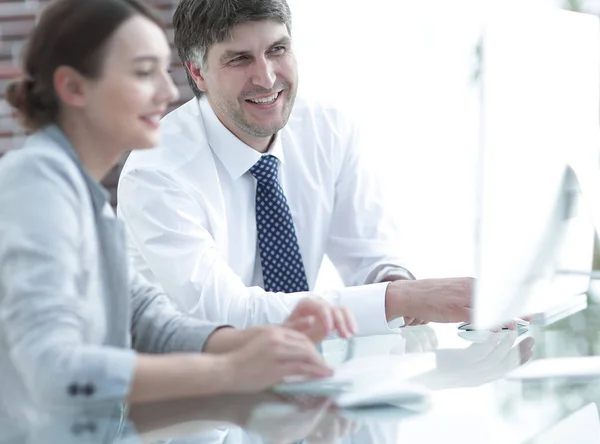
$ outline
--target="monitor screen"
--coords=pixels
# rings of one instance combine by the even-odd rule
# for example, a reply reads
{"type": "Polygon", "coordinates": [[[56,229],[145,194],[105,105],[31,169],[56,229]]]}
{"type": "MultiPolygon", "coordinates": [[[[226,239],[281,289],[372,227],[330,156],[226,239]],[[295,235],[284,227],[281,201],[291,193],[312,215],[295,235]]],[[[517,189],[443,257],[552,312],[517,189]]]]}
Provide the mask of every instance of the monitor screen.
{"type": "Polygon", "coordinates": [[[486,23],[482,43],[481,90],[481,141],[477,190],[476,233],[476,292],[474,304],[474,324],[483,329],[512,318],[542,312],[560,302],[586,292],[588,288],[593,254],[594,229],[587,208],[582,202],[579,183],[569,159],[586,157],[594,164],[591,172],[598,170],[598,133],[600,121],[600,35],[598,19],[594,16],[555,9],[540,8],[497,11],[486,23]]]}

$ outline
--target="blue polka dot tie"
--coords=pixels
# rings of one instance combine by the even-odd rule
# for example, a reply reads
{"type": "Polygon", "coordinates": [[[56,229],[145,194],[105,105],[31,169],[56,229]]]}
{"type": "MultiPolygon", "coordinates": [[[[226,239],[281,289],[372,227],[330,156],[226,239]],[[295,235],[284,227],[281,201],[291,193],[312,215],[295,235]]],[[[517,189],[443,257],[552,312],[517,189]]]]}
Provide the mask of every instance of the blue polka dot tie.
{"type": "Polygon", "coordinates": [[[278,181],[278,159],[271,155],[264,155],[249,171],[257,179],[256,198],[256,219],[258,242],[264,281],[264,287],[266,291],[290,293],[309,290],[304,267],[301,256],[290,210],[284,193],[278,181]]]}

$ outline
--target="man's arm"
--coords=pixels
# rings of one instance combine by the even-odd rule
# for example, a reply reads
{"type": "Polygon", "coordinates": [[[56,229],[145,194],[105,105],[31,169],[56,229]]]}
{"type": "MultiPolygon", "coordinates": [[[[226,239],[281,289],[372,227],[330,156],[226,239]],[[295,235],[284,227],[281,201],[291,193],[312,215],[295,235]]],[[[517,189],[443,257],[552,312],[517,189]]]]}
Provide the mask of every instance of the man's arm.
{"type": "Polygon", "coordinates": [[[335,306],[341,305],[352,306],[352,301],[368,301],[369,307],[356,303],[352,311],[358,321],[358,334],[382,334],[389,331],[383,311],[386,283],[345,289],[320,294],[310,293],[269,293],[258,287],[246,287],[242,281],[221,257],[214,240],[204,225],[206,221],[204,210],[175,180],[155,171],[135,170],[126,173],[121,177],[119,187],[119,213],[127,226],[131,241],[147,263],[165,291],[182,310],[198,318],[242,328],[258,325],[283,323],[303,297],[320,297],[335,306]]]}
{"type": "MultiPolygon", "coordinates": [[[[215,354],[225,354],[242,348],[270,329],[265,326],[256,326],[243,330],[239,330],[226,325],[220,325],[194,318],[181,312],[160,289],[146,281],[141,275],[130,268],[130,287],[132,291],[132,327],[133,347],[138,351],[148,353],[203,352],[215,354]]],[[[315,343],[319,343],[332,333],[337,333],[340,337],[348,339],[356,333],[357,327],[351,313],[343,307],[334,307],[320,299],[303,298],[296,306],[289,317],[282,323],[284,327],[303,333],[315,343]]]]}
{"type": "Polygon", "coordinates": [[[327,249],[327,253],[340,273],[346,285],[358,285],[377,282],[390,282],[386,290],[385,301],[385,315],[388,322],[401,325],[417,325],[424,321],[451,322],[469,321],[471,316],[471,304],[473,280],[469,278],[458,278],[417,280],[405,266],[406,260],[399,255],[402,247],[400,231],[392,216],[392,203],[385,198],[384,190],[378,182],[374,163],[365,153],[365,145],[355,124],[341,117],[338,122],[341,148],[345,153],[336,183],[335,203],[327,249]]]}

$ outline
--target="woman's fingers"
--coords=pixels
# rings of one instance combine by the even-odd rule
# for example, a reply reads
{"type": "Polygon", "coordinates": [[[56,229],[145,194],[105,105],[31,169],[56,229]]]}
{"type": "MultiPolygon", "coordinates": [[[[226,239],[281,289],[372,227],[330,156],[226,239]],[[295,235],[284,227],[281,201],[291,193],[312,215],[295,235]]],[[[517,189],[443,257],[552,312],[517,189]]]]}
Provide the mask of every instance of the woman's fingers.
{"type": "Polygon", "coordinates": [[[353,315],[346,307],[337,306],[333,306],[324,301],[316,299],[305,299],[300,301],[288,319],[284,324],[285,327],[307,334],[314,342],[320,342],[331,333],[335,331],[343,338],[348,339],[357,333],[358,328],[353,315]]]}
{"type": "Polygon", "coordinates": [[[300,301],[292,313],[291,318],[313,316],[320,322],[327,333],[331,332],[333,328],[333,322],[332,307],[324,301],[317,299],[311,299],[307,298],[300,301]]]}
{"type": "Polygon", "coordinates": [[[287,328],[292,329],[299,332],[305,333],[311,330],[315,325],[315,318],[312,316],[305,316],[305,317],[294,319],[288,319],[284,325],[287,328]]]}
{"type": "Polygon", "coordinates": [[[349,311],[344,307],[336,307],[332,309],[334,321],[334,328],[339,334],[341,338],[348,339],[352,337],[355,333],[355,326],[351,315],[349,311]]]}
{"type": "Polygon", "coordinates": [[[346,324],[349,328],[350,333],[352,336],[357,334],[358,332],[358,326],[354,316],[347,307],[338,307],[339,311],[340,309],[346,321],[346,324]]]}
{"type": "Polygon", "coordinates": [[[280,364],[279,372],[281,380],[294,376],[302,376],[308,378],[324,378],[333,376],[333,370],[327,367],[324,367],[304,362],[288,362],[280,364]]]}
{"type": "Polygon", "coordinates": [[[325,361],[316,348],[311,340],[305,335],[296,331],[290,330],[286,333],[285,343],[279,345],[277,350],[279,360],[287,360],[294,359],[301,360],[315,364],[325,366],[325,361]]]}

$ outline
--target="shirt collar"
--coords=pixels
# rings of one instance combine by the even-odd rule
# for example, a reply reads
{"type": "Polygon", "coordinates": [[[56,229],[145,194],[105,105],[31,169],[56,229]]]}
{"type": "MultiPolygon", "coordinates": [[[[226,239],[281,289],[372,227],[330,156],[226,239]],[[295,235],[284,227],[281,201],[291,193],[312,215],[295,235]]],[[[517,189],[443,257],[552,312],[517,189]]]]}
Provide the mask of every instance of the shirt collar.
{"type": "Polygon", "coordinates": [[[75,162],[83,176],[90,193],[94,207],[100,213],[103,211],[106,204],[110,199],[110,193],[97,181],[91,176],[83,166],[77,153],[67,137],[58,125],[53,124],[43,128],[40,133],[54,141],[59,147],[63,149],[70,158],[75,162]]]}
{"type": "MultiPolygon", "coordinates": [[[[205,94],[199,100],[200,110],[205,126],[207,140],[212,150],[219,159],[234,181],[247,173],[252,166],[261,158],[262,154],[258,152],[240,140],[222,124],[212,108],[205,94]]],[[[281,132],[278,132],[275,137],[267,153],[276,157],[280,163],[284,162],[283,148],[281,140],[281,132]]]]}

